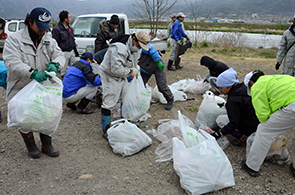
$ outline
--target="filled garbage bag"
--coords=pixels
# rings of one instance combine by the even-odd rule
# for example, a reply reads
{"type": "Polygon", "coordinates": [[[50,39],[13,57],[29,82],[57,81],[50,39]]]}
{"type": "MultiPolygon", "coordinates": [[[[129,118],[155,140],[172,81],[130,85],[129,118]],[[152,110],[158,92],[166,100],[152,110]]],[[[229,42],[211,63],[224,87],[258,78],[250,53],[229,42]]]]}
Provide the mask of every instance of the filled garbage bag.
{"type": "Polygon", "coordinates": [[[212,191],[216,191],[227,187],[234,186],[235,184],[232,167],[230,162],[227,157],[223,151],[219,146],[214,137],[202,130],[196,130],[185,125],[183,118],[179,110],[178,113],[180,122],[180,126],[183,136],[183,142],[177,138],[173,137],[173,162],[174,168],[180,179],[181,186],[185,189],[188,194],[196,195],[197,194],[203,194],[212,191]]]}
{"type": "Polygon", "coordinates": [[[112,126],[107,130],[108,138],[110,144],[113,149],[113,152],[116,153],[120,154],[123,156],[129,156],[134,154],[140,151],[150,145],[151,145],[152,141],[150,137],[135,125],[129,122],[125,119],[121,119],[110,123],[114,126],[112,126]]]}
{"type": "Polygon", "coordinates": [[[8,103],[8,123],[7,125],[9,129],[14,128],[20,128],[23,130],[28,130],[37,132],[52,136],[57,129],[61,119],[63,109],[62,108],[62,92],[63,88],[62,81],[52,72],[48,72],[52,76],[52,80],[56,82],[52,84],[48,78],[43,84],[33,80],[17,93],[8,103]]]}

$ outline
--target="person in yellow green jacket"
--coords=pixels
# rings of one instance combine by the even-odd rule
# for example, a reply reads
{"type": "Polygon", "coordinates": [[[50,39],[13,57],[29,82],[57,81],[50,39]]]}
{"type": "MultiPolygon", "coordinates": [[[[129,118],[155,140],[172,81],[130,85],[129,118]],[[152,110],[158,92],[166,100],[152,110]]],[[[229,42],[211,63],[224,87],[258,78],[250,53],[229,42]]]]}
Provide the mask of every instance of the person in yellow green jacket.
{"type": "MultiPolygon", "coordinates": [[[[257,117],[261,123],[258,126],[254,140],[246,159],[241,162],[242,168],[252,176],[255,177],[259,176],[259,170],[269,150],[271,145],[276,139],[280,135],[295,127],[295,78],[288,75],[266,75],[260,70],[248,73],[245,77],[244,82],[247,87],[247,91],[252,97],[252,103],[257,117]]],[[[286,164],[290,157],[287,149],[284,149],[281,155],[275,155],[274,157],[278,164],[286,164]]],[[[292,162],[290,167],[295,177],[295,134],[293,139],[292,162]]]]}

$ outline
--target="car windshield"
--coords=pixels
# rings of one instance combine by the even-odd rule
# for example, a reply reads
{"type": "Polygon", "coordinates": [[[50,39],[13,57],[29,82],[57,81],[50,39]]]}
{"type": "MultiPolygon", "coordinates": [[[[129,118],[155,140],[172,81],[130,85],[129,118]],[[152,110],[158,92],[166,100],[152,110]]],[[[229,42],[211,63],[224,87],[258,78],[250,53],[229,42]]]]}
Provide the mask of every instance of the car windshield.
{"type": "Polygon", "coordinates": [[[81,17],[76,20],[73,25],[74,32],[74,36],[77,37],[96,37],[97,33],[99,29],[99,22],[103,21],[101,20],[106,20],[106,17],[81,17]]]}

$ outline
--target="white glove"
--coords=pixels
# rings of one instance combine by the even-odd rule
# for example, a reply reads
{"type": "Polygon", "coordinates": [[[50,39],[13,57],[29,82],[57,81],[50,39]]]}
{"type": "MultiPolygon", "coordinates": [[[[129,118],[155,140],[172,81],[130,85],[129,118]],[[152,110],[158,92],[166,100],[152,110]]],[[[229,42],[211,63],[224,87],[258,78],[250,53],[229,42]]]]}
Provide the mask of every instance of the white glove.
{"type": "Polygon", "coordinates": [[[132,69],[132,75],[138,77],[140,72],[140,66],[138,65],[135,67],[130,68],[132,69]]]}

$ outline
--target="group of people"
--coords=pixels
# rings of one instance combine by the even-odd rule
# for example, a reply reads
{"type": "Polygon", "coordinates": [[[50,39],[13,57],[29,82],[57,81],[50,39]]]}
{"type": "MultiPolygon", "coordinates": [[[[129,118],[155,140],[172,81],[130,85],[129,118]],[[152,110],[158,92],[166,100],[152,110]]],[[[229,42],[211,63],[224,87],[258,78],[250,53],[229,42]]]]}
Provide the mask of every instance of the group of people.
{"type": "MultiPolygon", "coordinates": [[[[247,136],[251,135],[252,133],[256,132],[254,140],[246,159],[241,162],[241,168],[254,177],[258,177],[260,167],[265,160],[282,165],[286,164],[290,160],[290,155],[286,147],[282,150],[281,154],[266,158],[268,152],[273,142],[282,134],[295,127],[294,116],[295,118],[295,90],[292,85],[295,85],[295,58],[293,45],[295,44],[295,16],[294,14],[293,24],[282,36],[277,56],[277,63],[275,67],[277,71],[285,58],[282,75],[265,75],[261,70],[256,70],[249,73],[245,76],[244,81],[240,83],[237,77],[237,72],[232,68],[228,68],[226,65],[207,56],[203,56],[200,61],[200,64],[208,68],[210,73],[206,76],[205,81],[210,83],[217,93],[227,95],[227,100],[226,104],[220,106],[225,106],[228,114],[217,116],[216,123],[220,128],[211,135],[218,139],[225,135],[230,134],[236,138],[232,143],[238,146],[245,145],[247,136]]],[[[292,162],[289,167],[295,177],[295,133],[293,137],[292,162]]]]}
{"type": "MultiPolygon", "coordinates": [[[[89,52],[83,53],[77,62],[75,58],[79,56],[76,46],[73,29],[70,25],[71,19],[69,12],[64,10],[59,15],[60,20],[56,26],[52,29],[52,38],[47,32],[50,28],[50,22],[52,17],[50,11],[42,7],[36,7],[26,16],[25,23],[25,28],[11,35],[6,41],[3,53],[4,62],[7,69],[7,95],[6,100],[9,101],[23,88],[33,79],[40,83],[52,77],[46,72],[59,72],[63,81],[63,91],[62,96],[66,103],[66,107],[80,114],[89,114],[94,113],[86,107],[96,94],[100,85],[103,89],[103,93],[101,109],[101,116],[102,134],[106,138],[111,119],[111,111],[122,98],[122,94],[123,86],[127,84],[127,77],[137,78],[140,74],[145,84],[154,73],[156,78],[159,91],[163,93],[167,101],[166,110],[170,110],[173,106],[174,98],[166,82],[166,74],[164,61],[158,51],[149,44],[150,38],[149,34],[144,31],[140,31],[131,35],[117,35],[116,29],[119,25],[120,18],[116,15],[112,15],[110,20],[101,21],[95,44],[96,51],[95,55],[89,52]],[[99,57],[99,62],[100,74],[95,74],[93,70],[93,62],[97,63],[94,57],[99,57]]],[[[33,132],[30,130],[18,128],[21,134],[28,150],[30,157],[37,158],[41,157],[41,152],[36,145],[33,132]]],[[[53,148],[51,135],[39,133],[42,145],[42,152],[47,154],[52,157],[59,157],[59,151],[53,148]]]]}
{"type": "MultiPolygon", "coordinates": [[[[122,98],[123,87],[128,83],[127,77],[137,78],[140,74],[145,85],[154,73],[159,90],[167,100],[166,110],[170,110],[173,106],[174,98],[166,82],[166,72],[163,57],[149,44],[150,36],[146,31],[139,31],[130,35],[117,35],[116,30],[119,24],[119,19],[117,15],[113,15],[110,20],[101,22],[95,43],[96,53],[84,52],[79,61],[75,61],[75,56],[79,56],[76,47],[73,30],[69,25],[71,20],[69,13],[65,10],[60,13],[60,22],[52,29],[52,37],[45,32],[50,29],[51,13],[45,8],[37,7],[27,14],[25,21],[25,28],[11,35],[6,41],[3,53],[3,57],[7,68],[7,101],[11,100],[13,96],[34,79],[40,83],[52,77],[45,72],[61,72],[64,86],[63,93],[63,98],[67,102],[66,106],[80,114],[90,114],[94,112],[87,109],[87,105],[96,94],[98,86],[102,86],[103,92],[101,114],[102,135],[107,139],[107,131],[110,126],[111,118],[111,111],[122,98]],[[93,73],[92,63],[95,62],[95,56],[102,56],[99,62],[101,71],[99,76],[93,73]]],[[[283,75],[265,75],[259,70],[248,73],[245,77],[244,82],[240,83],[237,77],[237,72],[223,63],[206,56],[201,57],[200,64],[208,68],[209,72],[205,81],[210,83],[217,93],[227,95],[227,101],[225,105],[228,114],[219,116],[216,121],[220,128],[212,135],[217,139],[224,135],[230,134],[236,138],[235,145],[245,145],[246,137],[256,132],[255,138],[247,159],[241,162],[242,168],[252,176],[257,177],[261,166],[273,141],[279,136],[295,126],[295,83],[294,72],[295,59],[289,41],[295,37],[293,25],[283,36],[277,58],[278,62],[275,69],[278,69],[285,54],[286,58],[283,69],[283,75]],[[287,45],[284,50],[283,45],[287,45]]],[[[171,45],[172,49],[168,65],[168,70],[175,70],[172,66],[174,61],[176,69],[180,69],[180,58],[175,51],[177,44],[183,37],[188,38],[183,29],[184,14],[180,13],[172,15],[173,24],[169,25],[167,37],[171,36],[171,45]]],[[[33,132],[25,129],[19,129],[29,153],[32,158],[39,158],[41,153],[35,143],[33,132]]],[[[40,137],[42,145],[42,152],[52,157],[59,157],[59,151],[53,148],[51,136],[40,133],[40,137]]],[[[284,152],[275,160],[285,162],[289,161],[290,156],[288,152],[284,152]]],[[[292,161],[295,162],[295,143],[294,144],[292,154],[292,161]]],[[[290,167],[295,177],[295,164],[291,163],[290,167]]],[[[295,142],[295,134],[293,140],[295,142]]]]}

